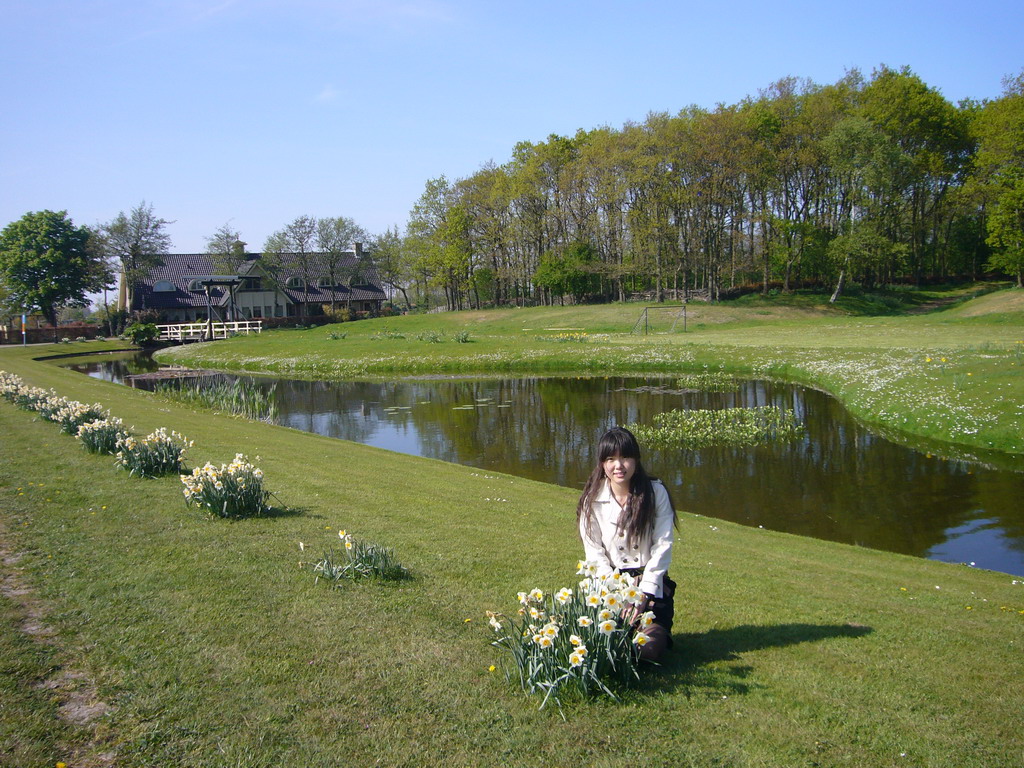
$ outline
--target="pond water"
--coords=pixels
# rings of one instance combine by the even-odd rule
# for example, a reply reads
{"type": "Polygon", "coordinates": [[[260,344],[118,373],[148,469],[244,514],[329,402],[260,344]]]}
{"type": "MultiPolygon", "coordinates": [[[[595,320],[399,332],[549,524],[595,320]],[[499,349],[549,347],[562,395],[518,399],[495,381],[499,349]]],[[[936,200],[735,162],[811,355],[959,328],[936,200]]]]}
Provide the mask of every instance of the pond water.
{"type": "MultiPolygon", "coordinates": [[[[689,451],[648,451],[643,460],[649,471],[665,480],[679,509],[748,525],[1000,571],[1024,576],[1024,470],[1008,456],[1002,468],[946,458],[889,441],[856,421],[833,398],[807,387],[747,380],[730,393],[678,392],[672,378],[634,376],[463,380],[431,379],[364,382],[254,378],[263,387],[276,387],[281,425],[398,451],[580,488],[593,465],[595,440],[607,426],[650,421],[655,414],[672,409],[720,408],[774,405],[794,410],[807,432],[799,440],[750,448],[720,447],[689,451]]],[[[93,376],[124,383],[128,374],[156,370],[158,364],[142,356],[117,356],[98,363],[72,363],[70,367],[93,376]]]]}

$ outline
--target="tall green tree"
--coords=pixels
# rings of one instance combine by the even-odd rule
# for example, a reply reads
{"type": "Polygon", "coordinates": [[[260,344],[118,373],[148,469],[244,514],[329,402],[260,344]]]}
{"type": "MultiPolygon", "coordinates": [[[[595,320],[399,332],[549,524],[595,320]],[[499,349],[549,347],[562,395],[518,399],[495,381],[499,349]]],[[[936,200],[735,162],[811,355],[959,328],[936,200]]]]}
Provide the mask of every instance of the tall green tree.
{"type": "Polygon", "coordinates": [[[515,236],[512,230],[512,181],[507,167],[488,162],[479,171],[455,185],[458,198],[465,208],[470,222],[470,280],[477,305],[483,300],[503,303],[513,276],[511,257],[515,236]]]}
{"type": "Polygon", "coordinates": [[[995,250],[989,260],[989,266],[1015,276],[1018,289],[1024,287],[1024,177],[1017,177],[1011,184],[1002,188],[988,216],[988,236],[986,241],[995,250]]]}
{"type": "Polygon", "coordinates": [[[211,257],[213,264],[214,271],[221,274],[234,274],[245,259],[245,249],[246,243],[241,240],[241,234],[227,222],[219,227],[207,240],[207,252],[211,257]]]}
{"type": "Polygon", "coordinates": [[[123,283],[125,290],[125,308],[132,307],[134,285],[154,268],[162,263],[162,256],[169,252],[171,240],[165,229],[171,222],[155,215],[152,205],[143,201],[126,215],[122,211],[110,222],[100,226],[99,230],[103,238],[103,245],[109,257],[120,264],[123,283]]]}
{"type": "Polygon", "coordinates": [[[596,292],[599,288],[599,280],[593,268],[598,258],[591,244],[578,242],[561,249],[544,254],[534,276],[536,284],[549,290],[556,296],[571,295],[577,304],[582,302],[585,297],[596,292]]]}
{"type": "Polygon", "coordinates": [[[905,253],[907,249],[905,245],[894,243],[881,233],[872,222],[862,220],[853,222],[848,231],[832,239],[827,246],[827,252],[838,267],[838,276],[836,286],[829,301],[834,304],[841,295],[845,287],[848,273],[879,271],[884,264],[905,253]]]}
{"type": "Polygon", "coordinates": [[[977,175],[976,182],[988,206],[987,229],[987,243],[995,249],[989,261],[990,266],[1016,276],[1018,286],[1022,286],[1022,272],[1024,268],[1024,72],[1014,77],[1004,79],[1004,92],[1001,98],[985,104],[977,118],[975,126],[979,144],[976,161],[977,175]]]}
{"type": "Polygon", "coordinates": [[[385,285],[401,293],[407,310],[412,309],[406,288],[406,284],[411,280],[411,275],[408,250],[397,226],[371,238],[371,246],[372,260],[378,276],[385,285]]]}
{"type": "Polygon", "coordinates": [[[317,228],[317,221],[315,217],[302,215],[268,237],[264,247],[265,253],[274,254],[279,263],[285,253],[290,254],[302,283],[303,295],[302,312],[304,316],[308,315],[308,302],[309,282],[312,277],[315,241],[317,228]]]}
{"type": "Polygon", "coordinates": [[[349,306],[351,306],[351,288],[360,266],[349,261],[348,255],[352,246],[357,242],[363,243],[367,238],[367,232],[350,217],[322,217],[316,221],[316,244],[323,259],[332,289],[331,309],[333,314],[336,307],[333,288],[343,282],[349,287],[349,306]]]}
{"type": "Polygon", "coordinates": [[[58,309],[72,304],[85,305],[88,292],[100,290],[110,282],[110,273],[90,241],[93,235],[87,227],[76,227],[65,211],[45,211],[26,213],[22,218],[8,225],[0,234],[0,278],[8,293],[8,303],[30,310],[39,309],[54,327],[55,340],[58,309]]]}
{"type": "Polygon", "coordinates": [[[428,286],[441,287],[448,309],[462,309],[465,290],[469,280],[471,249],[469,212],[445,177],[441,176],[426,183],[424,191],[412,209],[407,229],[411,248],[416,255],[415,261],[428,286]]]}
{"type": "Polygon", "coordinates": [[[942,240],[951,209],[944,205],[949,192],[959,181],[969,162],[973,149],[967,117],[906,67],[898,71],[884,67],[875,73],[861,95],[860,113],[891,141],[901,154],[904,167],[909,171],[903,193],[908,214],[898,232],[889,232],[890,239],[904,240],[908,246],[909,268],[916,281],[928,270],[934,270],[940,250],[946,246],[942,240]]]}

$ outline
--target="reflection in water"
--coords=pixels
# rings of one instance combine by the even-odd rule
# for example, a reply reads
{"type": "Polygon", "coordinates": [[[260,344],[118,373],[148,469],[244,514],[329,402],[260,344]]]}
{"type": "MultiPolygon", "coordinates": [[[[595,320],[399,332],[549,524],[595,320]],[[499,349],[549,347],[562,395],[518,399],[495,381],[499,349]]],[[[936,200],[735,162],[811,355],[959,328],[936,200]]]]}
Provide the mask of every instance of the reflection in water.
{"type": "MultiPolygon", "coordinates": [[[[935,457],[885,440],[853,420],[835,400],[815,390],[761,381],[742,382],[734,393],[664,391],[658,384],[673,385],[671,380],[637,377],[484,380],[407,380],[388,382],[342,382],[254,379],[268,388],[276,383],[282,425],[389,449],[580,488],[593,465],[596,439],[606,427],[638,421],[649,422],[655,414],[675,408],[718,408],[774,405],[794,410],[807,428],[803,439],[753,448],[718,447],[691,451],[651,451],[644,457],[647,468],[667,482],[680,509],[744,524],[952,562],[974,562],[977,566],[1024,576],[1024,473],[935,457]]],[[[123,362],[108,362],[76,368],[119,382],[127,371],[123,362]]],[[[134,362],[132,372],[146,371],[146,362],[134,362]]]]}

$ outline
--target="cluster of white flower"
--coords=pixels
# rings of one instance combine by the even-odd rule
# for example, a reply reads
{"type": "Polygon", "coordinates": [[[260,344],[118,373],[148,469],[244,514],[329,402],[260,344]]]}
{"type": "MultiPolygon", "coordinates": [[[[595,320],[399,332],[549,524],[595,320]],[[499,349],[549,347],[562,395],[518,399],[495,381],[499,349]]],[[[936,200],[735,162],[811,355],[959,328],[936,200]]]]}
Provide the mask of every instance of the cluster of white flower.
{"type": "Polygon", "coordinates": [[[61,431],[67,434],[76,435],[80,426],[86,423],[107,417],[110,413],[105,411],[99,402],[89,406],[77,401],[68,401],[54,413],[51,420],[60,425],[61,431]]]}
{"type": "Polygon", "coordinates": [[[30,397],[32,401],[23,406],[30,410],[34,410],[39,413],[40,417],[48,421],[57,421],[57,414],[69,405],[74,402],[65,397],[60,396],[52,390],[44,394],[40,394],[44,391],[36,388],[34,391],[30,390],[30,397]]]}
{"type": "MultiPolygon", "coordinates": [[[[141,439],[124,429],[122,420],[112,416],[97,403],[90,406],[60,396],[54,391],[28,386],[16,375],[0,370],[0,396],[24,409],[37,412],[44,418],[59,424],[63,432],[76,436],[88,451],[115,454],[117,466],[141,477],[153,477],[182,471],[185,451],[195,444],[178,432],[161,427],[141,439]]],[[[230,464],[217,468],[209,463],[187,475],[181,475],[186,502],[208,507],[217,514],[229,517],[251,516],[265,512],[270,493],[262,487],[263,471],[246,461],[245,455],[238,453],[230,464]]]]}
{"type": "Polygon", "coordinates": [[[80,425],[75,435],[90,452],[111,454],[116,453],[118,441],[130,437],[130,432],[124,429],[122,420],[108,415],[107,418],[93,420],[80,425]]]}
{"type": "Polygon", "coordinates": [[[61,396],[53,390],[26,386],[18,376],[0,370],[0,396],[24,409],[37,412],[43,419],[59,424],[62,432],[73,435],[77,434],[78,428],[84,423],[102,418],[106,414],[102,405],[95,403],[91,406],[61,396]]]}
{"type": "Polygon", "coordinates": [[[0,396],[18,406],[24,409],[38,412],[44,409],[58,409],[67,401],[59,396],[54,390],[45,390],[41,388],[28,386],[16,375],[0,371],[0,396]]]}
{"type": "Polygon", "coordinates": [[[645,598],[634,576],[616,571],[599,575],[597,563],[580,561],[577,566],[577,575],[584,576],[575,589],[564,587],[547,596],[540,588],[518,593],[519,609],[514,617],[488,611],[489,624],[499,638],[492,644],[510,651],[519,669],[519,679],[527,691],[544,691],[547,696],[563,686],[575,686],[585,694],[595,690],[612,694],[605,681],[614,678],[624,680],[637,676],[637,649],[648,642],[648,636],[644,631],[654,620],[653,611],[641,612],[645,598]]]}
{"type": "Polygon", "coordinates": [[[225,517],[242,517],[258,515],[265,511],[269,492],[262,487],[263,472],[248,461],[244,454],[238,453],[229,464],[222,464],[219,468],[208,461],[204,466],[195,468],[191,474],[183,474],[179,476],[184,486],[183,493],[186,503],[207,508],[216,514],[225,517]]]}
{"type": "Polygon", "coordinates": [[[0,371],[0,396],[12,403],[24,385],[21,379],[16,375],[4,371],[0,371]]]}
{"type": "Polygon", "coordinates": [[[134,474],[144,477],[155,477],[180,471],[185,450],[195,444],[176,431],[168,432],[166,428],[161,427],[140,440],[127,434],[117,440],[116,465],[134,474]]]}

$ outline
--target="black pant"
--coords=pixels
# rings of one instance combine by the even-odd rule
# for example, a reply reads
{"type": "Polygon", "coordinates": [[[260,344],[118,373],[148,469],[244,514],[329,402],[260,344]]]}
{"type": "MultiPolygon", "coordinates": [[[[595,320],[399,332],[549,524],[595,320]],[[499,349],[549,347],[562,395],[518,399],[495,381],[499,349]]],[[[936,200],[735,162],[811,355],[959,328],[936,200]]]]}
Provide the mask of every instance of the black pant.
{"type": "MultiPolygon", "coordinates": [[[[663,578],[662,591],[664,595],[649,600],[643,611],[654,611],[654,622],[664,627],[670,633],[674,622],[674,596],[677,584],[666,573],[663,578]]],[[[635,577],[642,576],[644,568],[626,569],[621,571],[635,577]]]]}

